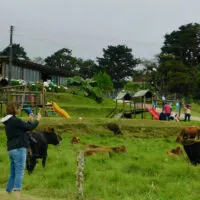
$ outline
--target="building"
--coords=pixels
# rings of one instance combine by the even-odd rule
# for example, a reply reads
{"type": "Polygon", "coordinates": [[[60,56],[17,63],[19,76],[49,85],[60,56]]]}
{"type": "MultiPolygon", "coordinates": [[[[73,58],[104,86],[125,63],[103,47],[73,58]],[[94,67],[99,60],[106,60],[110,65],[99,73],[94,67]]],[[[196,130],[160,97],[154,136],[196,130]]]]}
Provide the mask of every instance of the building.
{"type": "MultiPolygon", "coordinates": [[[[46,80],[50,80],[55,83],[55,84],[60,85],[64,83],[64,79],[68,76],[65,70],[59,69],[55,67],[51,67],[35,63],[34,62],[20,59],[13,59],[12,63],[11,74],[11,79],[23,80],[29,82],[36,82],[41,80],[46,81],[46,80]]],[[[0,56],[0,75],[1,79],[8,79],[9,69],[9,58],[6,56],[0,56]]]]}

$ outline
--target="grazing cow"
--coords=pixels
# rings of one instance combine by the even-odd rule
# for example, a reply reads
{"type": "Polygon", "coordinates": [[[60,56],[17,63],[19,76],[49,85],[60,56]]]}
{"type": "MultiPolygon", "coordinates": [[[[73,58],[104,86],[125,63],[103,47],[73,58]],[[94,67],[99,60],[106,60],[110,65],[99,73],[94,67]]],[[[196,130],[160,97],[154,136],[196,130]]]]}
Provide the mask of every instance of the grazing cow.
{"type": "Polygon", "coordinates": [[[177,142],[181,143],[189,139],[198,139],[199,141],[200,137],[200,128],[193,126],[189,126],[191,127],[184,127],[179,135],[176,140],[177,142]]]}
{"type": "Polygon", "coordinates": [[[120,129],[118,125],[119,124],[112,123],[108,123],[107,126],[108,129],[114,132],[115,135],[123,135],[123,134],[120,129]]]}
{"type": "Polygon", "coordinates": [[[200,128],[193,126],[189,127],[187,127],[183,128],[180,134],[177,138],[176,141],[180,143],[182,143],[184,149],[191,163],[194,165],[200,164],[200,128]]]}
{"type": "Polygon", "coordinates": [[[42,159],[42,166],[45,167],[47,155],[48,144],[57,145],[59,144],[62,139],[61,137],[56,134],[53,128],[48,128],[48,130],[46,131],[42,131],[38,130],[34,132],[29,132],[29,138],[30,148],[28,149],[26,167],[27,169],[29,174],[32,173],[36,164],[36,160],[40,158],[42,159]]]}

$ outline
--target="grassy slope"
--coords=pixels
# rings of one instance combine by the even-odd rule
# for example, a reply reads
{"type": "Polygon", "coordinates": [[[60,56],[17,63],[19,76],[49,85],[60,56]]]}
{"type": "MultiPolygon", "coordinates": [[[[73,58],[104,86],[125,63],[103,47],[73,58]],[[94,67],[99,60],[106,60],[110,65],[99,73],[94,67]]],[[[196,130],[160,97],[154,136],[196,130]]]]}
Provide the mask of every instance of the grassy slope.
{"type": "Polygon", "coordinates": [[[70,116],[77,117],[94,117],[96,116],[101,117],[105,117],[114,109],[115,105],[115,101],[111,100],[106,100],[100,104],[96,103],[94,100],[80,96],[70,94],[66,93],[58,94],[55,93],[54,96],[53,96],[49,94],[47,99],[49,100],[47,101],[55,101],[56,103],[70,114],[70,116]]]}
{"type": "MultiPolygon", "coordinates": [[[[127,153],[123,154],[112,154],[111,158],[106,154],[100,154],[86,158],[85,171],[84,177],[85,181],[84,187],[86,199],[93,200],[130,200],[134,199],[143,200],[153,200],[157,199],[162,200],[186,200],[188,199],[195,200],[199,198],[199,194],[200,168],[189,165],[185,156],[181,157],[166,157],[166,151],[177,146],[175,139],[184,125],[199,125],[200,122],[179,123],[164,121],[149,120],[123,119],[118,120],[105,118],[103,114],[99,116],[97,110],[104,108],[106,113],[116,105],[113,101],[100,105],[91,100],[73,95],[66,94],[54,96],[55,101],[69,112],[73,110],[71,119],[53,118],[43,118],[40,124],[39,128],[44,128],[50,125],[56,128],[57,132],[62,135],[63,139],[62,143],[59,147],[49,146],[47,164],[46,168],[42,169],[40,160],[37,165],[33,175],[29,176],[26,172],[24,180],[24,195],[28,195],[29,198],[35,200],[43,200],[50,199],[55,200],[68,199],[72,200],[75,199],[76,189],[76,158],[77,152],[85,147],[78,144],[72,146],[70,141],[73,136],[79,136],[83,142],[104,146],[114,146],[125,145],[127,149],[127,153]],[[115,122],[119,125],[124,134],[123,136],[114,136],[112,132],[107,129],[106,124],[109,122],[115,122]],[[83,112],[83,119],[76,118],[83,112]],[[86,112],[84,108],[88,108],[86,112]]],[[[0,126],[0,168],[1,174],[0,187],[5,188],[8,172],[8,159],[6,149],[6,140],[2,124],[0,126]]],[[[0,199],[6,199],[6,195],[0,192],[0,199]]]]}

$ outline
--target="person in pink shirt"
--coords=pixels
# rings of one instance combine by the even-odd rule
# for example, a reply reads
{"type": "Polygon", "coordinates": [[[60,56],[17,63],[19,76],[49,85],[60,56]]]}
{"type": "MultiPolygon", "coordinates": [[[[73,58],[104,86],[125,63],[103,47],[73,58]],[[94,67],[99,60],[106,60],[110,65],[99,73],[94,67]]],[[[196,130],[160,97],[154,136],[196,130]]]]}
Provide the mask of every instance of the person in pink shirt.
{"type": "Polygon", "coordinates": [[[171,108],[169,104],[167,103],[166,102],[163,109],[167,119],[170,120],[171,110],[171,108]]]}

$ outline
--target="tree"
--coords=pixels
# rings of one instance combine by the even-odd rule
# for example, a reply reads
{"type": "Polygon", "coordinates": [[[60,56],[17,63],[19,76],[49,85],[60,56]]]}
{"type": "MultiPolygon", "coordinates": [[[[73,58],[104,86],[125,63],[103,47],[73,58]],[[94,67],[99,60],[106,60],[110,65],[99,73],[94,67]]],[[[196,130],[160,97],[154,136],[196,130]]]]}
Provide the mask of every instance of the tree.
{"type": "Polygon", "coordinates": [[[45,64],[45,60],[44,59],[40,57],[37,57],[32,60],[34,63],[35,63],[43,65],[45,64]]]}
{"type": "Polygon", "coordinates": [[[157,85],[159,86],[159,91],[163,94],[172,93],[176,93],[181,96],[185,96],[187,97],[196,93],[197,87],[199,81],[198,80],[199,75],[197,68],[194,66],[188,66],[178,59],[176,59],[174,55],[162,55],[162,53],[159,57],[160,61],[156,73],[157,80],[155,80],[157,85]]]}
{"type": "Polygon", "coordinates": [[[194,23],[195,24],[189,23],[191,24],[184,25],[179,27],[179,30],[173,32],[165,35],[165,39],[163,47],[161,48],[162,52],[162,54],[168,54],[166,55],[172,54],[178,59],[180,59],[183,63],[187,65],[194,66],[200,63],[200,24],[194,23]]]}
{"type": "Polygon", "coordinates": [[[78,72],[76,73],[80,74],[78,75],[86,79],[87,78],[92,78],[94,76],[97,66],[93,60],[87,59],[89,60],[84,60],[80,58],[77,59],[78,72]]]}
{"type": "Polygon", "coordinates": [[[57,68],[63,69],[67,72],[69,77],[74,76],[76,73],[76,58],[72,57],[72,51],[66,48],[63,48],[59,50],[52,55],[48,57],[45,59],[46,65],[57,68]]]}
{"type": "MultiPolygon", "coordinates": [[[[29,60],[29,57],[28,59],[27,54],[22,46],[19,45],[21,44],[13,44],[12,47],[12,55],[14,59],[20,59],[29,60]]],[[[9,46],[7,47],[1,52],[0,53],[1,56],[9,56],[10,54],[10,48],[9,46]]]]}
{"type": "Polygon", "coordinates": [[[151,91],[155,91],[155,92],[160,90],[162,85],[158,84],[158,80],[160,79],[160,75],[161,74],[157,73],[158,68],[158,64],[154,61],[153,61],[146,60],[142,61],[142,63],[144,67],[140,72],[144,76],[146,81],[150,87],[151,91]]]}
{"type": "Polygon", "coordinates": [[[139,63],[139,60],[134,58],[132,54],[132,49],[131,49],[124,45],[120,45],[116,46],[108,46],[108,48],[107,49],[103,49],[103,57],[101,58],[97,58],[97,61],[99,65],[98,67],[98,71],[106,72],[112,79],[115,88],[119,88],[123,86],[126,81],[127,76],[128,77],[132,77],[133,73],[134,75],[134,70],[135,66],[139,63]]]}
{"type": "Polygon", "coordinates": [[[141,90],[141,88],[140,84],[133,81],[129,81],[125,84],[124,89],[124,90],[134,94],[135,93],[140,90],[141,90]]]}
{"type": "Polygon", "coordinates": [[[100,73],[95,74],[93,78],[94,82],[95,80],[97,84],[97,87],[101,89],[102,93],[106,93],[107,94],[113,90],[113,83],[110,76],[104,72],[98,72],[100,73]]]}

